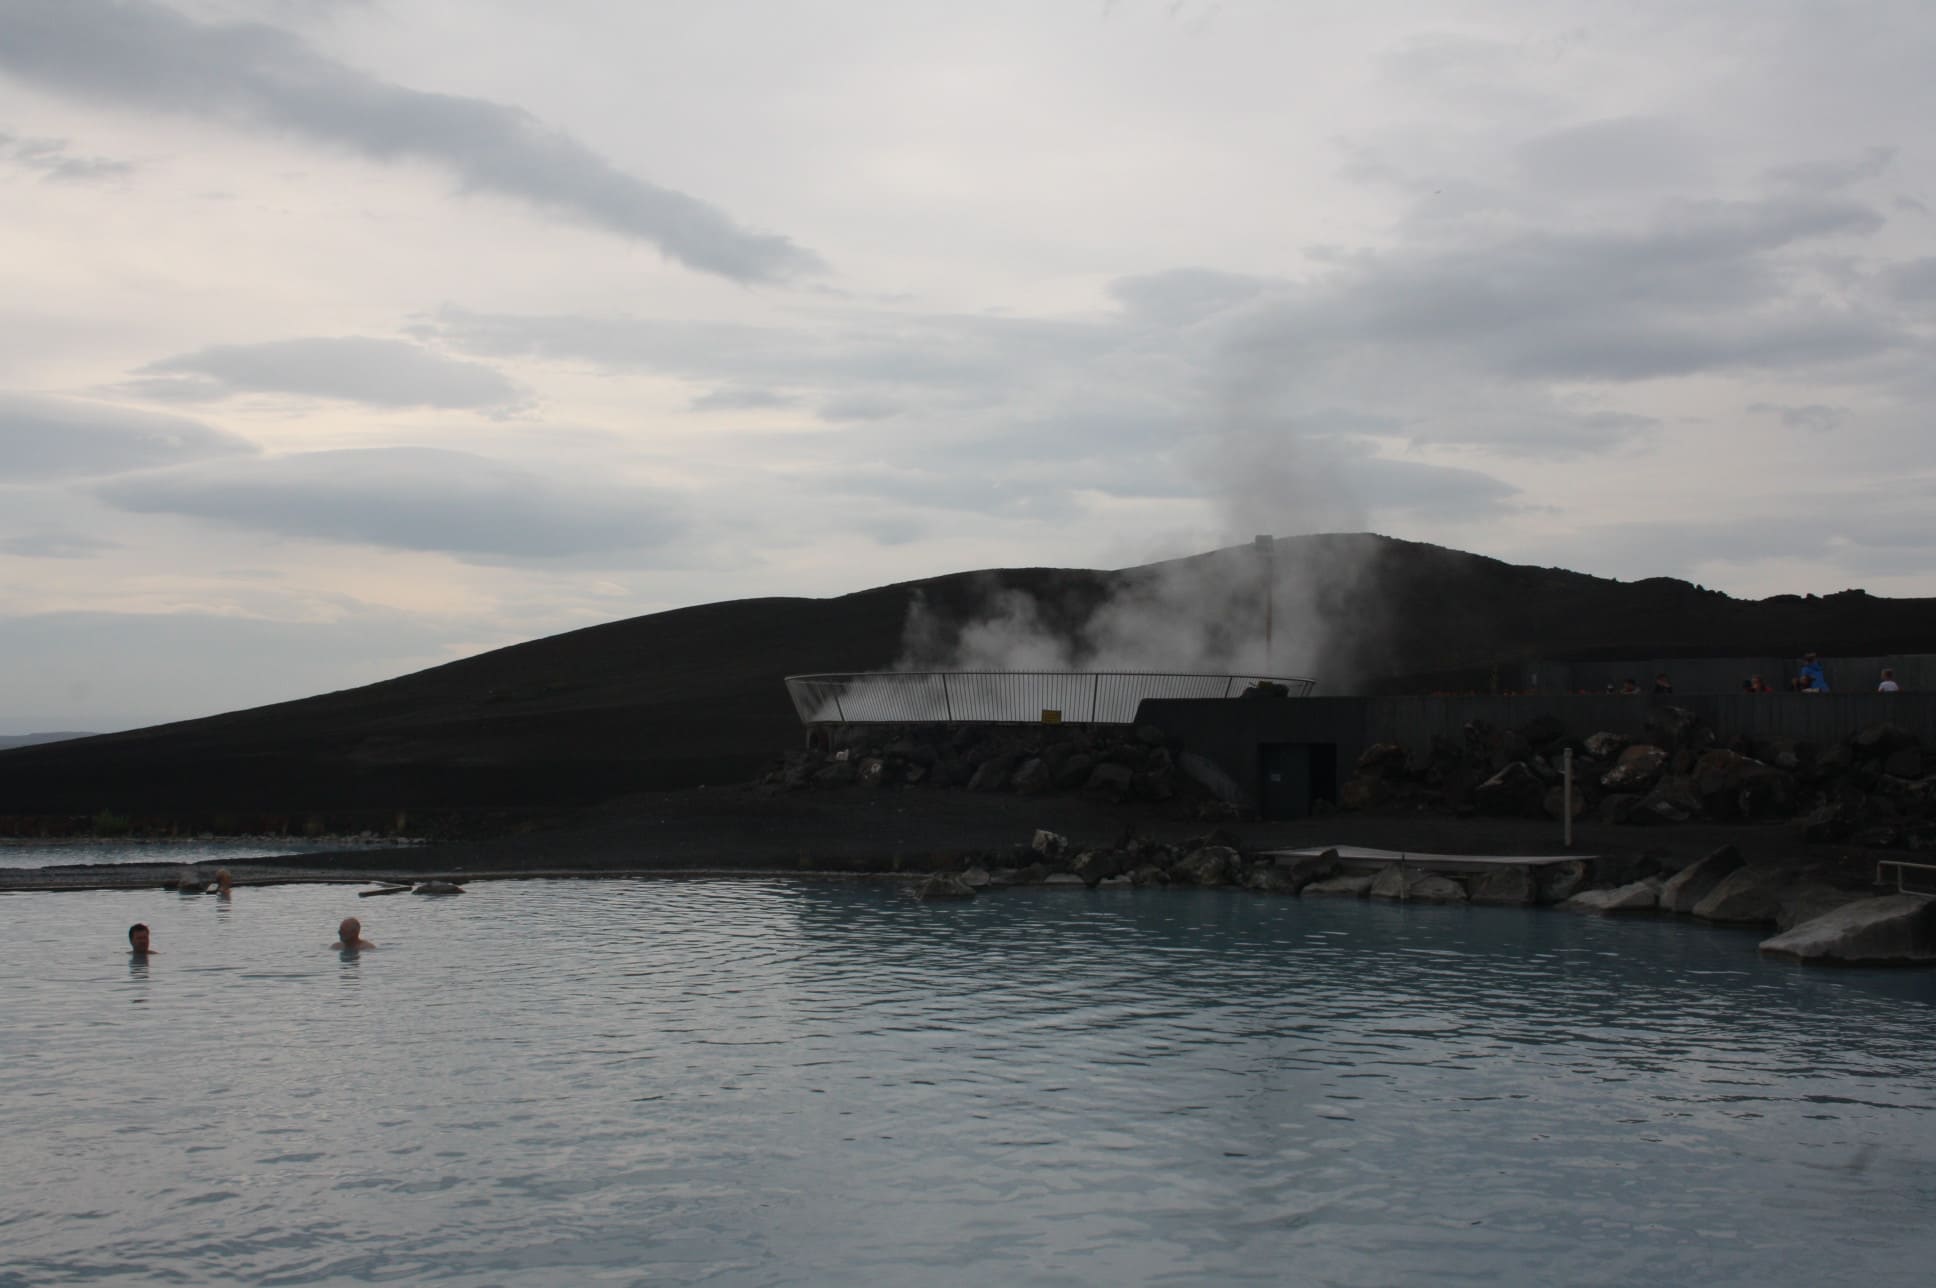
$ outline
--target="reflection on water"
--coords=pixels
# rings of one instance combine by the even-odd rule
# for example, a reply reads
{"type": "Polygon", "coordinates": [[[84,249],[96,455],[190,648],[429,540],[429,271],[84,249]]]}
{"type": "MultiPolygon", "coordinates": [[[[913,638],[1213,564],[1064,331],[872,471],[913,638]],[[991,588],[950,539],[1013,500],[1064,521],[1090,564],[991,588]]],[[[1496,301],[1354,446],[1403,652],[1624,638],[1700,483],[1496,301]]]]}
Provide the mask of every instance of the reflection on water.
{"type": "Polygon", "coordinates": [[[0,1119],[10,1175],[35,1178],[0,1217],[1,1283],[302,1283],[421,1278],[456,1284],[883,1282],[920,1284],[1226,1282],[1762,1283],[1771,1280],[1911,1282],[1936,1250],[1925,1216],[1936,1195],[1936,1078],[1928,1052],[1936,974],[1804,970],[1759,962],[1749,934],[1517,910],[1421,908],[1199,894],[1019,892],[964,904],[921,905],[886,887],[774,882],[480,883],[461,899],[358,902],[343,888],[247,889],[230,906],[148,892],[6,897],[0,1119]],[[167,956],[120,971],[126,925],[146,920],[167,956]],[[337,920],[364,913],[376,954],[326,949],[337,920]]]}

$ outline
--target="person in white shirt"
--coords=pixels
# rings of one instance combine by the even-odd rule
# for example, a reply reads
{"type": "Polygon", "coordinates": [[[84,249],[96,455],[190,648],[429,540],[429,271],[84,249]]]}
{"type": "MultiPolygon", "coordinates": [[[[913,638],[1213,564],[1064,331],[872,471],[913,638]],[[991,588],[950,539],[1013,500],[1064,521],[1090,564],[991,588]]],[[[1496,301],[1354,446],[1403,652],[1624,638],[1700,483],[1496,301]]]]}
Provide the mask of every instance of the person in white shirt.
{"type": "Polygon", "coordinates": [[[1877,692],[1890,693],[1900,692],[1900,687],[1894,676],[1893,670],[1886,668],[1881,671],[1881,678],[1877,688],[1877,692]]]}

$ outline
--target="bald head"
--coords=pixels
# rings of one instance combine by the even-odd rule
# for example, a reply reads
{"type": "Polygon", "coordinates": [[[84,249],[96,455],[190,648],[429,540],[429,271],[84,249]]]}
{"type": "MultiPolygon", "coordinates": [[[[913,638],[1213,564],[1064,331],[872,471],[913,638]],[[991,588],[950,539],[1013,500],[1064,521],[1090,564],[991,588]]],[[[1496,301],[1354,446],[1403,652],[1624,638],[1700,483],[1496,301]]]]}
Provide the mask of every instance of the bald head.
{"type": "Polygon", "coordinates": [[[340,922],[338,930],[340,940],[332,946],[338,949],[349,950],[374,947],[374,945],[361,938],[361,923],[356,917],[346,917],[340,922]]]}

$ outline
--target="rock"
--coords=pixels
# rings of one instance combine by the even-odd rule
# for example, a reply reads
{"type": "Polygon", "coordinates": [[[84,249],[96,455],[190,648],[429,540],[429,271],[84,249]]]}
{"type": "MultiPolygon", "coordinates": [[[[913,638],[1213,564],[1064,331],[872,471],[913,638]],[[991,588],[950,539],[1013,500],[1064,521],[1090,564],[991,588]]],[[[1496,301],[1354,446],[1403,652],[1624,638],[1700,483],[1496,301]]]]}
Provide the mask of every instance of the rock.
{"type": "Polygon", "coordinates": [[[1743,866],[1728,874],[1702,899],[1693,906],[1692,913],[1698,919],[1724,924],[1775,925],[1792,875],[1790,869],[1743,866]]]}
{"type": "Polygon", "coordinates": [[[1470,901],[1476,904],[1518,906],[1531,905],[1539,901],[1539,889],[1535,869],[1530,865],[1498,865],[1487,869],[1472,882],[1469,892],[1470,901]]]}
{"type": "Polygon", "coordinates": [[[1288,873],[1274,864],[1264,863],[1252,867],[1244,873],[1239,883],[1242,888],[1261,893],[1280,894],[1294,894],[1298,892],[1288,873]]]}
{"type": "Polygon", "coordinates": [[[1083,788],[1085,794],[1120,804],[1132,794],[1134,773],[1125,766],[1113,763],[1102,763],[1094,768],[1083,788]]]}
{"type": "Polygon", "coordinates": [[[1050,789],[1054,784],[1054,777],[1046,761],[1040,757],[1030,757],[1015,769],[1010,785],[1017,793],[1027,795],[1039,794],[1050,789]]]}
{"type": "Polygon", "coordinates": [[[947,873],[935,873],[927,877],[916,886],[913,896],[922,900],[940,900],[973,899],[976,894],[976,889],[959,875],[947,873]]]}
{"type": "Polygon", "coordinates": [[[856,779],[856,767],[852,761],[837,761],[828,764],[814,774],[814,781],[824,786],[839,786],[853,783],[856,779]]]}
{"type": "Polygon", "coordinates": [[[1668,755],[1663,748],[1648,743],[1627,747],[1620,755],[1614,766],[1601,776],[1601,786],[1612,792],[1635,792],[1647,790],[1657,781],[1667,763],[1668,755]]]}
{"type": "Polygon", "coordinates": [[[1052,858],[1061,856],[1069,849],[1069,842],[1067,837],[1046,829],[1037,829],[1034,834],[1029,847],[1034,853],[1052,858]]]}
{"type": "Polygon", "coordinates": [[[1921,751],[1914,747],[1905,747],[1892,752],[1883,760],[1883,773],[1902,779],[1919,779],[1924,771],[1924,759],[1921,751]]]}
{"type": "Polygon", "coordinates": [[[1480,813],[1497,816],[1536,817],[1542,816],[1546,789],[1544,783],[1520,760],[1506,765],[1473,790],[1472,799],[1474,806],[1480,813]]]}
{"type": "Polygon", "coordinates": [[[1538,891],[1538,902],[1544,904],[1561,902],[1583,889],[1588,882],[1589,874],[1587,864],[1580,860],[1569,860],[1564,862],[1540,865],[1535,878],[1538,891]]]}
{"type": "Polygon", "coordinates": [[[411,893],[418,895],[441,896],[455,895],[463,893],[462,887],[452,881],[432,879],[417,883],[411,893]]]}
{"type": "Polygon", "coordinates": [[[978,891],[987,887],[991,884],[992,880],[991,874],[985,867],[974,866],[965,870],[961,875],[962,881],[971,888],[978,891]]]}
{"type": "Polygon", "coordinates": [[[1743,866],[1743,857],[1734,845],[1726,845],[1690,865],[1667,880],[1660,891],[1659,904],[1664,911],[1688,914],[1727,876],[1743,866]]]}
{"type": "Polygon", "coordinates": [[[1104,890],[1115,889],[1128,889],[1133,887],[1135,883],[1130,875],[1125,873],[1102,879],[1095,888],[1104,890]]]}
{"type": "Polygon", "coordinates": [[[1370,746],[1360,755],[1354,771],[1355,775],[1372,778],[1401,777],[1405,774],[1407,766],[1407,756],[1403,747],[1392,743],[1378,743],[1370,746]]]}
{"type": "Polygon", "coordinates": [[[1155,748],[1165,747],[1167,741],[1167,737],[1161,728],[1150,724],[1142,724],[1135,728],[1135,736],[1145,745],[1155,748]]]}
{"type": "Polygon", "coordinates": [[[1237,851],[1227,846],[1206,846],[1195,850],[1177,862],[1170,871],[1174,881],[1204,886],[1222,885],[1232,875],[1240,861],[1237,851]]]}
{"type": "Polygon", "coordinates": [[[1630,820],[1633,812],[1640,802],[1640,798],[1630,794],[1613,794],[1602,799],[1599,809],[1599,819],[1603,824],[1612,825],[1627,824],[1630,820]]]}
{"type": "Polygon", "coordinates": [[[1048,873],[1039,883],[1045,887],[1079,889],[1088,889],[1088,884],[1081,877],[1069,872],[1048,873]]]}
{"type": "Polygon", "coordinates": [[[1450,903],[1468,901],[1465,887],[1457,881],[1441,874],[1426,872],[1405,864],[1391,864],[1375,875],[1368,890],[1368,897],[1408,902],[1450,903]]]}
{"type": "Polygon", "coordinates": [[[1864,728],[1850,737],[1847,744],[1857,759],[1883,759],[1897,751],[1916,747],[1919,743],[1916,735],[1893,724],[1887,722],[1864,728]]]}
{"type": "Polygon", "coordinates": [[[885,762],[877,757],[868,757],[860,761],[856,770],[855,781],[862,787],[878,787],[882,785],[885,775],[885,762]]]}
{"type": "Polygon", "coordinates": [[[981,763],[974,771],[967,784],[967,791],[991,793],[1001,791],[1007,786],[1015,762],[1011,756],[995,756],[981,763]]]}
{"type": "Polygon", "coordinates": [[[1713,741],[1713,735],[1701,723],[1697,714],[1686,708],[1666,704],[1650,710],[1645,723],[1647,730],[1654,735],[1653,741],[1658,745],[1671,750],[1701,751],[1713,741]]]}
{"type": "Polygon", "coordinates": [[[1683,822],[1699,814],[1702,808],[1699,798],[1693,793],[1688,780],[1680,778],[1666,778],[1638,802],[1625,821],[1631,824],[1659,824],[1683,822]]]}
{"type": "Polygon", "coordinates": [[[1849,836],[1854,830],[1857,823],[1857,813],[1840,799],[1825,801],[1802,817],[1800,824],[1805,840],[1816,842],[1841,840],[1849,836]]]}
{"type": "Polygon", "coordinates": [[[1285,873],[1292,892],[1296,894],[1314,882],[1339,875],[1340,863],[1336,849],[1327,849],[1315,856],[1300,856],[1279,860],[1278,867],[1285,873]]]}
{"type": "Polygon", "coordinates": [[[1113,851],[1085,851],[1077,856],[1071,865],[1072,873],[1092,887],[1109,878],[1118,875],[1123,867],[1119,854],[1113,851]]]}
{"type": "MultiPolygon", "coordinates": [[[[1566,786],[1562,784],[1548,788],[1543,803],[1543,808],[1546,815],[1554,819],[1563,819],[1568,805],[1566,786]]],[[[1571,794],[1571,815],[1576,820],[1586,813],[1586,798],[1576,781],[1571,794]]]]}
{"type": "Polygon", "coordinates": [[[1088,754],[1078,753],[1068,756],[1053,772],[1053,781],[1056,788],[1063,790],[1072,790],[1080,787],[1086,783],[1095,766],[1095,759],[1088,754]]]}
{"type": "Polygon", "coordinates": [[[1650,911],[1658,909],[1662,884],[1658,878],[1649,877],[1616,888],[1582,891],[1565,900],[1562,906],[1571,910],[1596,912],[1605,914],[1650,911]]]}
{"type": "Polygon", "coordinates": [[[1340,789],[1338,801],[1341,808],[1352,811],[1363,811],[1375,809],[1390,797],[1391,789],[1385,778],[1374,776],[1357,776],[1346,781],[1340,789]]]}
{"type": "Polygon", "coordinates": [[[1316,881],[1306,885],[1300,893],[1305,897],[1337,897],[1364,898],[1373,882],[1373,877],[1362,875],[1341,875],[1316,881]]]}
{"type": "Polygon", "coordinates": [[[1582,747],[1586,754],[1596,759],[1605,760],[1616,756],[1628,746],[1632,740],[1626,735],[1609,731],[1601,731],[1588,736],[1582,743],[1582,747]]]}
{"type": "Polygon", "coordinates": [[[1874,890],[1854,890],[1820,881],[1809,881],[1790,887],[1782,896],[1775,923],[1778,931],[1785,931],[1828,914],[1850,903],[1874,896],[1874,890]]]}
{"type": "Polygon", "coordinates": [[[1132,792],[1137,799],[1153,801],[1165,801],[1173,798],[1175,794],[1175,782],[1172,770],[1148,770],[1134,774],[1132,778],[1132,792]]]}
{"type": "Polygon", "coordinates": [[[1136,867],[1130,874],[1133,884],[1140,887],[1145,886],[1167,884],[1168,876],[1164,869],[1157,865],[1145,863],[1136,867]]]}
{"type": "Polygon", "coordinates": [[[1912,894],[1893,894],[1856,900],[1762,942],[1759,949],[1764,954],[1804,962],[1875,965],[1936,962],[1936,900],[1912,894]]]}

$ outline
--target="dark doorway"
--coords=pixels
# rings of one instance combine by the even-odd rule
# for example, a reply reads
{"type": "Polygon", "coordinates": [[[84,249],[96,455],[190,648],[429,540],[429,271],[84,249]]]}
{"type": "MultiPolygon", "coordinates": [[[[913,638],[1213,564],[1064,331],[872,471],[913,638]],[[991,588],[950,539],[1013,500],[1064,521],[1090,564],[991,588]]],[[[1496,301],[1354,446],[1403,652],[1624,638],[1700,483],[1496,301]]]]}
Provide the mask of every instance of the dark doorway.
{"type": "Polygon", "coordinates": [[[1261,816],[1266,819],[1300,818],[1310,815],[1317,800],[1335,802],[1337,795],[1337,745],[1330,743],[1266,743],[1259,745],[1259,800],[1261,816]]]}

